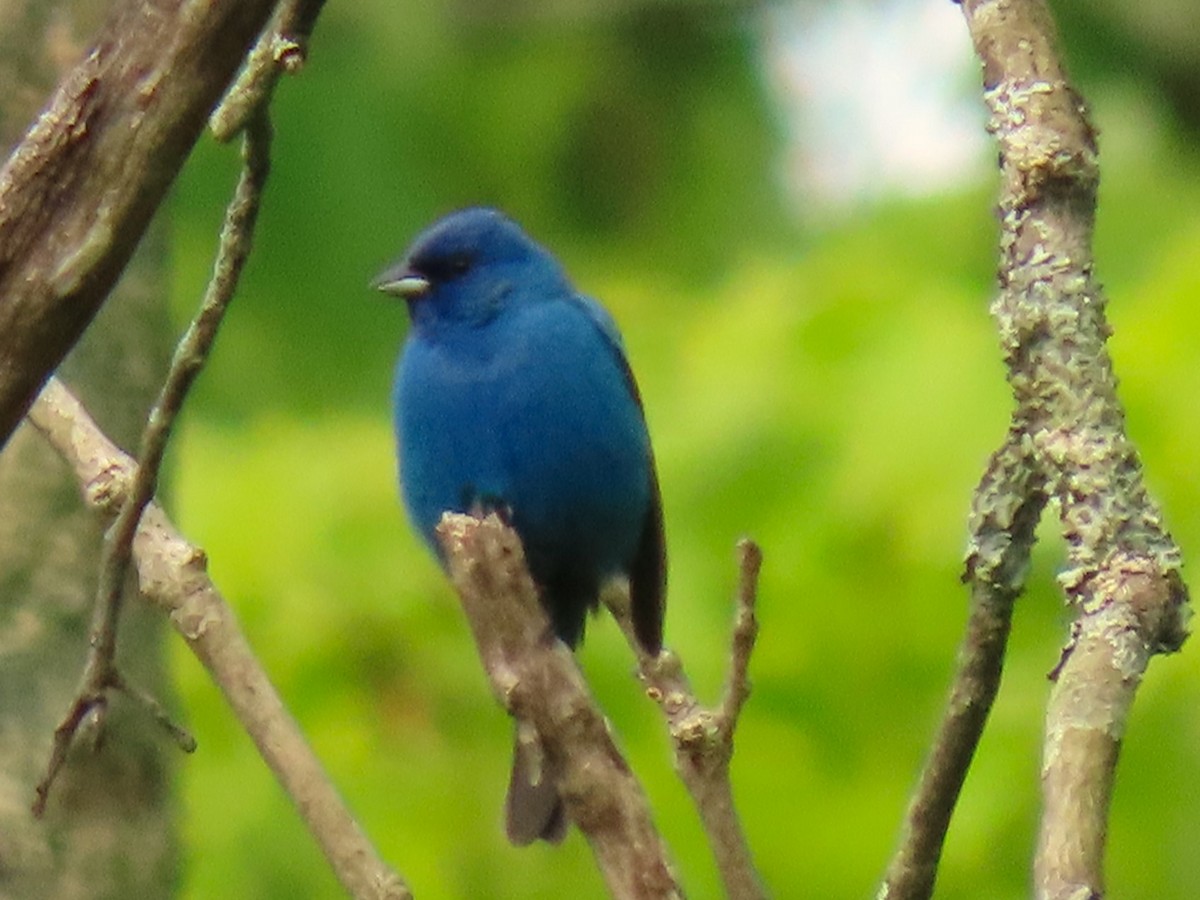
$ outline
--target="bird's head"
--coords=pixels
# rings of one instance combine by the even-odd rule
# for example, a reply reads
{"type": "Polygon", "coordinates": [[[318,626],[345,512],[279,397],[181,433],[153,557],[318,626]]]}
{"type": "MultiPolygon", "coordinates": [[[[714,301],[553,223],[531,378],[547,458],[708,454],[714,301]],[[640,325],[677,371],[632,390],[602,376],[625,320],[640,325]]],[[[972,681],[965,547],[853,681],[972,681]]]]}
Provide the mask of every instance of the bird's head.
{"type": "Polygon", "coordinates": [[[474,207],[455,212],[438,221],[417,237],[403,258],[378,276],[371,286],[406,301],[415,327],[452,322],[481,323],[492,318],[516,297],[542,297],[568,286],[555,257],[527,236],[516,223],[494,209],[474,207]]]}

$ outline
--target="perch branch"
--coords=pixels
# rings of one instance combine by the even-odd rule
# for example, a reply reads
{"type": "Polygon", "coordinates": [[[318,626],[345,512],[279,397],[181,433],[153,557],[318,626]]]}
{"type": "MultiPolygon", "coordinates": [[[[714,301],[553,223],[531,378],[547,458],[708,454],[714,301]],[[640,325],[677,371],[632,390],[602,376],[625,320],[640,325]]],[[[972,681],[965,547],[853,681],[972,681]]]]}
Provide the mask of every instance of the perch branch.
{"type": "Polygon", "coordinates": [[[63,80],[43,112],[0,170],[0,363],[0,444],[1,448],[45,381],[99,309],[200,133],[208,115],[275,6],[274,0],[215,0],[202,4],[171,0],[118,2],[91,50],[63,80]]]}
{"type": "MultiPolygon", "coordinates": [[[[384,863],[343,802],[251,650],[234,615],[206,573],[205,554],[182,538],[157,504],[149,504],[141,518],[133,543],[133,556],[142,595],[168,615],[170,621],[219,686],[237,717],[293,802],[346,891],[357,900],[410,900],[411,894],[402,879],[384,863]]],[[[31,411],[29,420],[71,466],[82,487],[86,503],[109,518],[117,513],[129,492],[135,469],[134,461],[106,438],[71,393],[55,379],[50,379],[31,411]]]]}
{"type": "Polygon", "coordinates": [[[498,701],[519,721],[536,730],[552,770],[562,773],[558,786],[568,815],[589,841],[611,894],[620,900],[683,897],[668,860],[666,848],[655,829],[643,793],[612,740],[606,719],[598,712],[571,653],[553,634],[524,561],[519,537],[494,514],[482,519],[447,513],[437,528],[446,555],[450,577],[458,592],[486,672],[498,701]]]}
{"type": "Polygon", "coordinates": [[[752,540],[742,539],[737,546],[739,578],[731,640],[730,669],[718,707],[704,708],[696,698],[679,657],[667,648],[652,657],[641,645],[634,632],[627,591],[609,591],[604,599],[638,659],[639,675],[650,697],[659,705],[668,725],[674,749],[675,768],[693,800],[711,846],[727,896],[733,900],[759,900],[767,895],[757,872],[734,803],[729,771],[734,749],[734,735],[742,707],[751,692],[747,669],[759,628],[755,616],[758,576],[762,560],[761,550],[752,540]]]}
{"type": "MultiPolygon", "coordinates": [[[[269,168],[271,127],[265,108],[258,106],[246,129],[243,144],[243,168],[222,229],[214,271],[197,314],[177,346],[166,378],[149,416],[141,438],[138,464],[126,497],[106,533],[90,637],[88,658],[79,688],[64,719],[56,729],[46,774],[38,785],[33,812],[42,815],[52,785],[63,764],[77,729],[86,721],[102,732],[107,706],[107,691],[122,686],[130,695],[146,699],[143,693],[129,690],[115,664],[118,619],[134,536],[143,512],[153,498],[171,429],[192,384],[204,365],[227,307],[232,300],[242,270],[250,252],[254,227],[269,168]]],[[[194,749],[194,740],[172,724],[169,729],[187,751],[194,749]]]]}

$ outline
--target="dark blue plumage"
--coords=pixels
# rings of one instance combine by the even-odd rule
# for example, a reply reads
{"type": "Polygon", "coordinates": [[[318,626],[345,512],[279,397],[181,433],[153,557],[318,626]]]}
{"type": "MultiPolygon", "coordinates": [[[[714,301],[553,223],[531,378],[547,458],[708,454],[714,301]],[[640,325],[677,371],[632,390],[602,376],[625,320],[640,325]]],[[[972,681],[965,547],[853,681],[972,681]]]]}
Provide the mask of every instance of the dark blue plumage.
{"type": "MultiPolygon", "coordinates": [[[[518,532],[556,634],[572,647],[582,639],[587,610],[595,607],[601,585],[612,576],[628,576],[636,633],[651,653],[660,648],[665,588],[665,554],[658,483],[640,401],[614,322],[600,305],[574,291],[556,259],[495,210],[476,208],[450,214],[419,236],[403,259],[377,279],[377,288],[406,299],[412,324],[398,367],[394,395],[403,500],[416,527],[435,552],[439,552],[434,530],[444,511],[499,510],[518,532]]],[[[565,823],[552,778],[539,776],[519,743],[509,792],[508,835],[517,843],[561,837],[565,823]]]]}

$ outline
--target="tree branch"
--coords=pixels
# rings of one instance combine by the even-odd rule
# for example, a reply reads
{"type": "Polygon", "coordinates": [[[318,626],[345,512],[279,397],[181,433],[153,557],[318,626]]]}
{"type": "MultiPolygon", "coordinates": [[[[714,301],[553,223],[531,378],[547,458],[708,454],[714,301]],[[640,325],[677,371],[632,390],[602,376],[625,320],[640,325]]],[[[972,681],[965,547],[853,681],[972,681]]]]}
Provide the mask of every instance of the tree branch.
{"type": "Polygon", "coordinates": [[[307,60],[307,45],[317,18],[327,0],[283,0],[248,57],[234,84],[210,118],[209,126],[215,138],[222,142],[228,141],[245,127],[255,109],[266,105],[280,76],[286,73],[297,73],[307,60]]]}
{"type": "Polygon", "coordinates": [[[1021,433],[1014,428],[1005,444],[995,453],[975,493],[971,514],[970,537],[964,580],[972,586],[970,612],[947,707],[907,811],[901,842],[891,861],[877,895],[878,900],[920,900],[931,896],[944,842],[954,808],[998,690],[1015,601],[1023,589],[1038,521],[1047,500],[1039,479],[1022,448],[1021,433]]]}
{"type": "Polygon", "coordinates": [[[1161,512],[1145,490],[1140,459],[1125,432],[1124,411],[1116,395],[1116,380],[1105,344],[1110,330],[1104,315],[1105,298],[1093,275],[1091,244],[1099,173],[1094,131],[1060,61],[1052,18],[1042,0],[1003,4],[988,0],[969,0],[962,6],[984,71],[985,98],[991,113],[990,128],[1000,144],[1002,170],[1000,291],[992,310],[999,326],[1018,412],[1037,468],[1058,505],[1061,529],[1068,547],[1067,568],[1059,577],[1076,615],[1071,644],[1065,650],[1047,712],[1042,778],[1044,807],[1034,867],[1035,894],[1042,899],[1102,895],[1106,825],[1118,750],[1136,688],[1152,653],[1176,651],[1185,639],[1186,590],[1179,575],[1181,552],[1163,526],[1161,512]]]}
{"type": "Polygon", "coordinates": [[[498,701],[520,722],[534,728],[553,771],[562,773],[558,787],[569,817],[588,839],[611,894],[620,900],[683,897],[639,785],[613,742],[605,719],[597,710],[571,652],[554,636],[526,567],[519,537],[494,514],[482,519],[447,512],[437,529],[447,559],[450,578],[459,594],[486,672],[498,701]]]}
{"type": "Polygon", "coordinates": [[[1069,558],[1060,579],[1076,617],[1070,642],[1053,674],[1056,683],[1048,706],[1042,775],[1044,807],[1034,868],[1035,895],[1046,900],[1102,896],[1106,825],[1120,741],[1137,686],[1152,654],[1178,650],[1186,636],[1187,592],[1178,573],[1182,558],[1144,486],[1141,463],[1127,436],[1106,341],[1105,298],[1094,277],[1091,244],[1099,173],[1094,131],[1060,61],[1053,22],[1044,0],[961,0],[967,24],[983,69],[985,97],[1002,156],[1000,292],[993,304],[1016,406],[1010,435],[977,492],[967,576],[973,582],[973,609],[953,700],[909,814],[908,832],[880,896],[929,897],[945,827],[998,680],[1012,601],[1019,592],[1038,515],[1047,497],[1055,499],[1069,558]],[[982,675],[974,689],[959,691],[982,675]]]}
{"type": "Polygon", "coordinates": [[[0,171],[0,331],[6,338],[0,345],[0,447],[4,444],[42,385],[99,309],[201,131],[209,113],[275,6],[274,0],[214,0],[203,5],[174,0],[120,2],[89,53],[64,80],[41,115],[0,171]]]}
{"type": "MultiPolygon", "coordinates": [[[[132,696],[145,696],[131,690],[116,668],[117,625],[134,536],[143,512],[153,498],[171,429],[189,390],[207,358],[250,251],[254,227],[269,168],[271,128],[265,107],[259,106],[251,117],[243,141],[243,170],[227,211],[214,270],[197,315],[177,346],[168,374],[148,417],[142,436],[138,462],[124,501],[106,533],[90,635],[88,658],[79,688],[67,714],[55,730],[52,751],[45,776],[38,785],[33,814],[41,816],[52,785],[64,761],[77,729],[86,721],[103,731],[109,689],[122,688],[132,696]]],[[[186,751],[194,750],[195,741],[173,724],[169,728],[186,751]]]]}
{"type": "Polygon", "coordinates": [[[735,601],[735,618],[731,638],[730,669],[719,705],[713,709],[702,706],[694,694],[680,658],[667,648],[654,657],[645,652],[634,631],[627,591],[606,592],[605,600],[637,658],[641,680],[666,719],[674,750],[675,767],[693,800],[712,849],[728,897],[734,900],[759,900],[767,895],[757,872],[734,804],[730,773],[736,727],[743,706],[750,693],[748,666],[759,628],[755,616],[758,576],[763,556],[758,545],[745,538],[737,543],[739,580],[735,601]]]}
{"type": "Polygon", "coordinates": [[[1042,767],[1043,814],[1034,865],[1035,896],[1052,900],[1086,897],[1099,898],[1104,895],[1103,866],[1108,816],[1121,740],[1137,689],[1152,654],[1177,650],[1185,637],[1180,612],[1185,601],[1181,584],[1166,577],[1143,557],[1132,555],[1112,560],[1095,578],[1093,589],[1098,606],[1081,612],[1074,625],[1071,643],[1048,703],[1042,767]]]}
{"type": "MultiPolygon", "coordinates": [[[[165,613],[224,693],[229,704],[300,813],[344,888],[357,900],[410,900],[411,894],[402,879],[386,865],[350,813],[250,649],[234,615],[207,576],[205,554],[182,538],[157,504],[151,503],[143,514],[134,539],[133,554],[142,594],[165,613]]],[[[88,504],[107,516],[113,516],[127,497],[136,463],[105,437],[72,395],[55,379],[50,380],[30,412],[30,421],[73,468],[88,504]]]]}

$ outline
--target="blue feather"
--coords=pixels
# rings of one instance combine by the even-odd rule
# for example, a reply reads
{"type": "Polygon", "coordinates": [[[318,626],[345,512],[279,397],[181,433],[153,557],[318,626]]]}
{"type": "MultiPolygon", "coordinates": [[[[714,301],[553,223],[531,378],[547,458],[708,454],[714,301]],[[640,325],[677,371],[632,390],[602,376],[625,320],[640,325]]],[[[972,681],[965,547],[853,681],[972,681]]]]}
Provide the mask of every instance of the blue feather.
{"type": "MultiPolygon", "coordinates": [[[[419,236],[403,259],[379,276],[376,287],[406,299],[412,324],[397,368],[394,395],[402,497],[413,524],[434,552],[441,554],[434,531],[443,513],[496,510],[508,519],[521,539],[534,580],[557,636],[573,647],[582,639],[587,611],[596,606],[600,587],[613,576],[628,577],[636,633],[649,652],[660,649],[665,598],[665,548],[657,476],[639,394],[614,321],[596,301],[576,293],[556,259],[510,220],[494,210],[475,208],[451,214],[419,236]]],[[[518,751],[509,800],[509,833],[515,842],[560,836],[564,821],[553,783],[530,784],[518,751]]]]}

